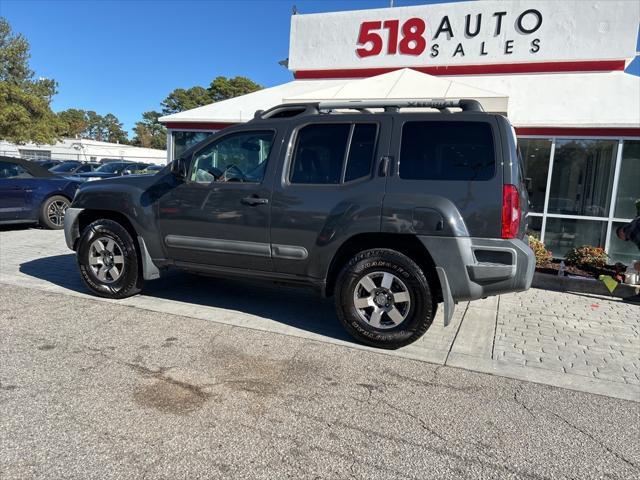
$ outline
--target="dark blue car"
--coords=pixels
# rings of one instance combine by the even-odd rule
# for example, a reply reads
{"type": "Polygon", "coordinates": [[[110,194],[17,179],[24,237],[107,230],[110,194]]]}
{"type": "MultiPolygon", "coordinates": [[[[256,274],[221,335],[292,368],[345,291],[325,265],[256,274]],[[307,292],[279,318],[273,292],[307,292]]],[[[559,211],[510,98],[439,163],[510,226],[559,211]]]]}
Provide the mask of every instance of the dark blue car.
{"type": "Polygon", "coordinates": [[[50,172],[36,163],[11,157],[0,156],[0,224],[33,223],[38,223],[44,227],[52,229],[59,229],[63,228],[64,215],[76,192],[82,180],[63,177],[50,172]]]}
{"type": "Polygon", "coordinates": [[[123,161],[115,161],[113,162],[105,163],[91,172],[79,173],[75,175],[78,177],[89,181],[110,178],[132,174],[137,174],[148,167],[149,164],[137,162],[123,161]]]}

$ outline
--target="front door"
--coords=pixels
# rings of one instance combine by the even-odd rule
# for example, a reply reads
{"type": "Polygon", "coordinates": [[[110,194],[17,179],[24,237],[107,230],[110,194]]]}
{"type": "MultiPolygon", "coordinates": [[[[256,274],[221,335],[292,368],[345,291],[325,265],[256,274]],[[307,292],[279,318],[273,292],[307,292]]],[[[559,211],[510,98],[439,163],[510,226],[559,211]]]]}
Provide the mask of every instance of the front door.
{"type": "Polygon", "coordinates": [[[0,162],[0,221],[17,220],[27,218],[30,212],[29,199],[32,187],[32,176],[20,165],[8,162],[0,162]]]}
{"type": "Polygon", "coordinates": [[[277,160],[278,150],[277,131],[266,129],[230,133],[213,141],[194,153],[190,168],[185,181],[159,199],[158,222],[169,257],[179,265],[183,263],[261,270],[272,270],[269,231],[269,224],[271,193],[271,171],[269,163],[277,160]]]}

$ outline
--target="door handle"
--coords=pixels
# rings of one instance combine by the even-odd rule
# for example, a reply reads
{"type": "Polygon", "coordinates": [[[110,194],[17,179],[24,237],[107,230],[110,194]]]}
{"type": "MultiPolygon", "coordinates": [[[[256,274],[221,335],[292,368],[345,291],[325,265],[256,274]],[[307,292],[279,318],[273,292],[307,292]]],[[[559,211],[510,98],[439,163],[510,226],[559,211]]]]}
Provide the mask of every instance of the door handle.
{"type": "Polygon", "coordinates": [[[256,196],[249,196],[251,197],[246,197],[242,198],[241,203],[251,206],[262,205],[267,204],[269,203],[269,199],[265,198],[261,198],[256,196]]]}

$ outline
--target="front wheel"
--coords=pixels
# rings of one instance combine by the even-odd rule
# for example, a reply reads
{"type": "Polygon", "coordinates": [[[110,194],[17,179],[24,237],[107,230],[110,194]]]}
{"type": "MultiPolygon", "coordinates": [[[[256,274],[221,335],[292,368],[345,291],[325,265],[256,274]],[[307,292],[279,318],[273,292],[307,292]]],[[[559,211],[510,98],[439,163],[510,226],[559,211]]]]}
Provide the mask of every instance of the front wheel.
{"type": "Polygon", "coordinates": [[[117,299],[128,297],[141,292],[143,282],[139,265],[138,253],[133,239],[127,230],[117,222],[105,219],[100,219],[90,224],[83,232],[78,243],[77,260],[82,280],[89,289],[97,295],[103,297],[117,299]]]}
{"type": "Polygon", "coordinates": [[[422,336],[431,325],[435,312],[435,305],[427,279],[418,265],[406,256],[396,251],[387,249],[373,249],[358,253],[344,268],[338,278],[335,299],[338,317],[346,330],[356,339],[362,343],[379,348],[394,349],[410,344],[422,336]]]}

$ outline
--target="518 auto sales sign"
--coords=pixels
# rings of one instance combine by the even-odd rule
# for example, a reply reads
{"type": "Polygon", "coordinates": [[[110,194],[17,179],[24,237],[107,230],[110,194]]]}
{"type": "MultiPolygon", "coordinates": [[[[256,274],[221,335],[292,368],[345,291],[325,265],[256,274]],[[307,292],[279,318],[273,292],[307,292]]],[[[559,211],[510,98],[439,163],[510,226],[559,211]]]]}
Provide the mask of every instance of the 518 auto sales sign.
{"type": "Polygon", "coordinates": [[[442,67],[472,65],[491,65],[624,60],[634,57],[640,17],[640,2],[633,0],[519,0],[515,1],[476,1],[292,16],[289,59],[289,68],[296,72],[411,67],[442,67]]]}

